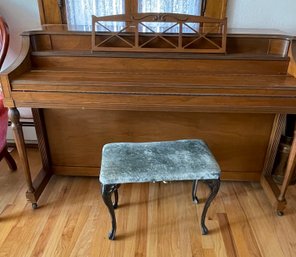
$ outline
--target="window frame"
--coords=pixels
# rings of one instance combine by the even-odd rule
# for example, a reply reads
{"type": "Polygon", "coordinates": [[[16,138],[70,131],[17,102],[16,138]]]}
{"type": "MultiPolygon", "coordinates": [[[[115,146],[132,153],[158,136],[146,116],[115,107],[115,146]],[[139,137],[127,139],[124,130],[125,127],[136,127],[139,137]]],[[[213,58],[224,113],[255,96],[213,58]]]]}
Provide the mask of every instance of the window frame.
{"type": "MultiPolygon", "coordinates": [[[[40,16],[40,20],[42,25],[47,24],[67,24],[65,2],[65,0],[38,0],[38,4],[40,16]]],[[[229,0],[201,0],[203,1],[201,13],[201,16],[206,16],[214,18],[218,18],[220,19],[225,18],[226,14],[227,2],[229,0]]],[[[128,16],[132,13],[136,13],[138,9],[138,0],[125,0],[125,12],[128,16]]]]}

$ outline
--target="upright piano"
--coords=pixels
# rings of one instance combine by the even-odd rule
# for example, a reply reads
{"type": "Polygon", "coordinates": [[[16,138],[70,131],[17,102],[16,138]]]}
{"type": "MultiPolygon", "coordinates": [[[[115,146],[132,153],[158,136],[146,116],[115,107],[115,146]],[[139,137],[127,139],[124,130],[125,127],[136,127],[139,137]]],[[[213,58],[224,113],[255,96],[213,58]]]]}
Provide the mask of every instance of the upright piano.
{"type": "MultiPolygon", "coordinates": [[[[28,186],[27,199],[36,207],[37,201],[50,178],[52,174],[67,175],[97,176],[99,171],[101,147],[106,143],[117,141],[152,141],[197,138],[202,138],[208,143],[222,169],[222,180],[259,181],[275,209],[280,213],[286,205],[285,196],[286,186],[281,191],[272,180],[271,174],[279,141],[285,125],[286,114],[296,114],[296,42],[294,37],[276,31],[242,30],[238,31],[230,30],[225,35],[227,44],[205,32],[197,31],[192,41],[199,47],[213,49],[209,51],[195,51],[193,46],[186,50],[182,42],[181,48],[167,49],[184,40],[190,40],[191,35],[186,34],[168,37],[155,33],[153,40],[142,35],[133,35],[130,31],[111,33],[111,46],[105,45],[107,41],[105,33],[71,30],[62,25],[45,26],[42,31],[30,31],[22,34],[22,50],[16,61],[7,69],[1,73],[4,101],[9,110],[17,147],[28,186]],[[18,107],[32,107],[42,162],[41,170],[33,182],[29,165],[19,116],[18,107]],[[139,49],[140,44],[148,46],[149,42],[150,49],[139,49]],[[213,51],[214,46],[220,43],[222,48],[217,47],[218,51],[213,51]],[[136,48],[131,40],[137,40],[136,48]]],[[[293,142],[288,168],[288,181],[295,166],[295,142],[293,142]]]]}

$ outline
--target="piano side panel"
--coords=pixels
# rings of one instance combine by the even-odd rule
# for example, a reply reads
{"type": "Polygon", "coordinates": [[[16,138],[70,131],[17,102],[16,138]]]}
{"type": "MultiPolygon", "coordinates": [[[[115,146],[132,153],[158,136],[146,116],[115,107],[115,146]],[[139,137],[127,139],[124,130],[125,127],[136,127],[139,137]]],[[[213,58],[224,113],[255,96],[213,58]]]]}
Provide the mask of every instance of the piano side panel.
{"type": "Polygon", "coordinates": [[[44,109],[44,115],[54,173],[65,175],[80,175],[97,176],[99,167],[102,146],[106,143],[118,141],[141,141],[172,140],[188,138],[202,138],[208,143],[221,166],[223,179],[259,181],[274,119],[274,114],[250,114],[194,113],[117,111],[54,109],[44,109]]]}
{"type": "Polygon", "coordinates": [[[268,52],[270,54],[286,56],[288,53],[289,48],[290,44],[291,43],[287,40],[283,40],[277,39],[279,40],[270,40],[268,52]]]}
{"type": "Polygon", "coordinates": [[[262,55],[266,55],[264,56],[272,55],[283,56],[281,57],[287,56],[289,45],[289,40],[284,38],[260,37],[256,37],[251,35],[248,37],[236,37],[228,38],[227,45],[227,54],[231,54],[262,55]]]}
{"type": "Polygon", "coordinates": [[[36,51],[46,51],[51,50],[55,51],[72,50],[77,50],[81,51],[90,50],[91,48],[91,41],[90,36],[84,35],[67,34],[65,38],[65,35],[40,35],[31,37],[32,42],[34,43],[34,48],[32,48],[36,51]]]}
{"type": "Polygon", "coordinates": [[[288,69],[288,73],[295,77],[296,79],[296,40],[293,40],[291,46],[289,50],[290,61],[288,69]]]}
{"type": "Polygon", "coordinates": [[[49,51],[53,50],[53,47],[51,37],[50,35],[40,35],[36,38],[37,37],[32,37],[30,38],[31,42],[32,50],[35,51],[38,49],[42,50],[43,51],[49,51]]]}

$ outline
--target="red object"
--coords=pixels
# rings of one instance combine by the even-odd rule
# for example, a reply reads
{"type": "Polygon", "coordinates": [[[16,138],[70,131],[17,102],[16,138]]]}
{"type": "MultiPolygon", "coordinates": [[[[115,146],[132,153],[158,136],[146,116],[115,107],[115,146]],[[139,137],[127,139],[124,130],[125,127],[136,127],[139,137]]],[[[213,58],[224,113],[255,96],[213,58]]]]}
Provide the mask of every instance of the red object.
{"type": "Polygon", "coordinates": [[[6,137],[7,131],[8,117],[7,108],[4,107],[3,102],[3,97],[1,93],[0,96],[0,152],[2,152],[2,151],[6,145],[6,137]]]}
{"type": "MultiPolygon", "coordinates": [[[[17,169],[15,161],[7,150],[7,146],[6,137],[8,125],[8,112],[7,108],[4,107],[3,102],[3,96],[1,90],[0,92],[0,162],[4,157],[7,162],[11,170],[15,170],[17,169]]],[[[2,17],[0,17],[0,68],[1,68],[8,50],[9,38],[8,27],[2,17]]]]}

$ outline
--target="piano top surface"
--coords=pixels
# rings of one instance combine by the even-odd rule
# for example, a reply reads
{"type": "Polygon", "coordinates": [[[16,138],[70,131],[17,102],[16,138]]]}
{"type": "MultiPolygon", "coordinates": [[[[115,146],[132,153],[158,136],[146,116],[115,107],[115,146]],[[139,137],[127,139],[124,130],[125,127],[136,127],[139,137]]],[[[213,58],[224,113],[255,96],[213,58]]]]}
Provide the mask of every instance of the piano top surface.
{"type": "MultiPolygon", "coordinates": [[[[71,33],[89,33],[93,30],[91,25],[78,25],[56,24],[46,24],[39,27],[37,27],[31,30],[23,32],[22,35],[36,34],[43,33],[41,34],[54,33],[60,33],[58,32],[66,33],[64,32],[71,33]]],[[[249,28],[227,28],[227,34],[231,36],[238,35],[236,36],[247,35],[252,36],[252,35],[264,37],[268,36],[268,37],[272,36],[284,38],[295,38],[295,35],[292,34],[281,30],[275,29],[271,29],[265,28],[267,29],[249,28]]]]}

